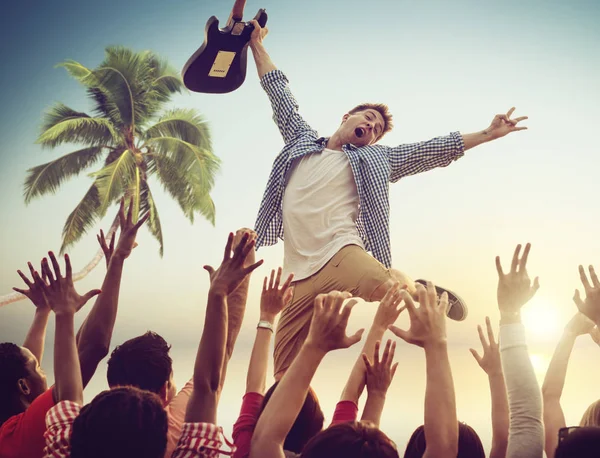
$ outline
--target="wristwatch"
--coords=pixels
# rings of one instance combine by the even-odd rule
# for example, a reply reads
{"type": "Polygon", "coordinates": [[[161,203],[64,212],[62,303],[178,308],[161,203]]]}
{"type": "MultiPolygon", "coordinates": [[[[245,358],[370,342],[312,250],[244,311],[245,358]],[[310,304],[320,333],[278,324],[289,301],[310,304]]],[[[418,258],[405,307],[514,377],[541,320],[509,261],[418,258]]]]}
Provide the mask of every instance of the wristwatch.
{"type": "Polygon", "coordinates": [[[258,322],[257,329],[260,328],[267,329],[271,331],[272,332],[274,332],[273,324],[271,322],[262,320],[258,322]]]}

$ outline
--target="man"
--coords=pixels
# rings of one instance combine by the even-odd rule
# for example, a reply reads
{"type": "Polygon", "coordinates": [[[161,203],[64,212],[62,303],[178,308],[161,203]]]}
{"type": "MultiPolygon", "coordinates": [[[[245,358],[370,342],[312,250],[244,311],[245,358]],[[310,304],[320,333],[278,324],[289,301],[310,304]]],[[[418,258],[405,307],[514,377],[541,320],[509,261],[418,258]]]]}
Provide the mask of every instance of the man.
{"type": "MultiPolygon", "coordinates": [[[[389,222],[389,182],[395,182],[404,177],[447,165],[461,157],[465,151],[480,144],[526,128],[517,125],[528,117],[511,118],[514,108],[505,115],[497,115],[487,129],[473,134],[461,134],[457,132],[420,143],[388,147],[375,144],[392,128],[392,117],[384,104],[365,104],[355,107],[343,116],[340,128],[329,138],[320,137],[298,113],[298,105],[288,86],[288,79],[272,62],[263,44],[267,31],[254,22],[254,30],[250,42],[261,83],[271,102],[275,119],[286,144],[275,160],[256,221],[257,247],[276,244],[278,238],[285,239],[284,272],[295,274],[295,292],[292,302],[282,313],[275,340],[275,374],[278,379],[289,366],[307,336],[314,298],[319,294],[335,290],[347,291],[368,301],[380,301],[395,280],[406,287],[411,294],[415,294],[415,282],[401,272],[391,269],[389,222]]],[[[450,300],[447,316],[458,321],[465,319],[467,312],[465,305],[458,296],[448,291],[450,300]]]]}

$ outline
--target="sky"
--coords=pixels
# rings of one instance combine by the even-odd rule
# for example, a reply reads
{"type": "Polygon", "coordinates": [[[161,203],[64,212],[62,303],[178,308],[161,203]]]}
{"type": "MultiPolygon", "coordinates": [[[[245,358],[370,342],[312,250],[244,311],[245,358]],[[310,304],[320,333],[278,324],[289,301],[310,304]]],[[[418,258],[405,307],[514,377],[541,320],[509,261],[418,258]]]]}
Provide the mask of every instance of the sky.
{"type": "MultiPolygon", "coordinates": [[[[424,140],[453,131],[474,132],[487,128],[494,115],[516,106],[515,116],[528,115],[528,129],[469,151],[449,167],[402,180],[390,187],[393,266],[416,278],[428,278],[459,293],[469,305],[469,317],[463,323],[447,323],[459,418],[477,429],[487,449],[491,441],[489,392],[486,379],[467,349],[479,346],[476,328],[489,315],[497,326],[495,255],[500,255],[507,266],[516,243],[532,242],[529,275],[540,277],[541,289],[524,311],[532,359],[540,384],[563,327],[576,310],[571,298],[579,284],[577,266],[600,262],[597,174],[600,167],[597,127],[600,123],[600,27],[600,4],[594,0],[477,2],[468,0],[445,1],[249,0],[244,18],[251,19],[260,7],[268,9],[270,33],[264,42],[275,64],[287,74],[305,119],[324,136],[333,133],[347,109],[367,100],[388,103],[397,127],[385,137],[384,144],[398,144],[424,140]]],[[[40,198],[25,206],[22,194],[27,169],[76,149],[72,144],[45,151],[35,144],[44,111],[58,100],[80,111],[91,109],[84,90],[55,64],[70,58],[92,68],[101,62],[105,46],[117,44],[158,53],[179,69],[202,43],[205,21],[213,14],[226,22],[232,1],[215,0],[60,2],[23,1],[5,6],[0,22],[3,70],[0,74],[0,104],[3,114],[0,124],[0,192],[2,200],[0,295],[20,283],[16,270],[38,260],[49,250],[58,250],[64,221],[90,184],[86,173],[62,186],[56,195],[40,198]]],[[[163,227],[166,252],[161,260],[156,242],[143,230],[138,237],[139,246],[126,264],[113,346],[152,328],[171,342],[176,382],[181,387],[190,376],[202,327],[208,280],[203,264],[217,265],[229,231],[253,225],[273,159],[283,146],[250,56],[246,83],[237,91],[224,95],[186,93],[173,98],[171,107],[196,108],[210,123],[215,153],[223,162],[212,194],[218,213],[215,227],[200,219],[192,226],[155,182],[154,192],[163,227]]],[[[403,450],[410,433],[422,422],[425,372],[423,351],[401,343],[397,352],[400,367],[389,394],[381,425],[403,450]]],[[[239,410],[258,311],[261,278],[282,263],[283,244],[258,250],[266,264],[254,275],[243,329],[232,361],[218,419],[228,432],[239,410]]],[[[580,338],[573,353],[563,399],[567,424],[577,424],[585,408],[599,397],[597,386],[599,351],[590,338],[580,338]]],[[[329,354],[313,382],[326,413],[332,411],[360,348],[329,354]]],[[[0,309],[0,341],[23,342],[34,308],[24,300],[0,309]]],[[[95,232],[109,228],[111,213],[70,252],[75,269],[88,263],[96,249],[95,232]]],[[[362,304],[354,309],[349,328],[353,332],[372,318],[377,304],[362,304]]],[[[106,387],[104,362],[85,394],[88,401],[106,387]]],[[[52,380],[53,326],[50,322],[43,365],[52,380]]],[[[85,290],[100,286],[105,271],[102,264],[78,286],[85,290]]],[[[399,318],[400,327],[408,324],[406,316],[399,318]]]]}

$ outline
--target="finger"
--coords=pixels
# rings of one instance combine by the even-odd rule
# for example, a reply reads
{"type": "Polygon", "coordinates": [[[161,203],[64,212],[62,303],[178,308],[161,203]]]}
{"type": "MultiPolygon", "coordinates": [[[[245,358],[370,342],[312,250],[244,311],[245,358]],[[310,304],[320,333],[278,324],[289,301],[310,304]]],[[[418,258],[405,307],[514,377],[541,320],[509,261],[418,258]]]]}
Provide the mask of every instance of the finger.
{"type": "Polygon", "coordinates": [[[360,341],[365,330],[361,329],[351,336],[346,338],[344,344],[345,342],[345,347],[347,348],[354,345],[360,341]]]}
{"type": "MultiPolygon", "coordinates": [[[[389,354],[388,360],[386,362],[388,366],[392,364],[393,361],[395,356],[396,347],[396,343],[394,340],[392,344],[391,343],[391,348],[389,354]]],[[[387,343],[392,342],[391,339],[387,341],[389,342],[387,343]]]]}
{"type": "Polygon", "coordinates": [[[587,315],[584,311],[585,305],[582,299],[581,298],[580,293],[578,289],[576,289],[575,292],[573,299],[577,307],[580,312],[587,316],[587,315]]]}
{"type": "Polygon", "coordinates": [[[515,107],[513,107],[507,112],[506,116],[507,116],[509,119],[515,110],[515,107]]]}
{"type": "Polygon", "coordinates": [[[248,234],[244,233],[240,242],[235,248],[234,250],[232,259],[235,259],[238,263],[243,263],[244,260],[247,253],[245,250],[248,242],[248,234]]]}
{"type": "Polygon", "coordinates": [[[399,363],[396,363],[392,366],[391,373],[390,381],[393,380],[394,377],[399,363]]]}
{"type": "Polygon", "coordinates": [[[513,130],[518,131],[526,130],[529,128],[525,126],[520,126],[522,127],[517,127],[513,130]]]}
{"type": "Polygon", "coordinates": [[[292,287],[286,289],[283,298],[283,305],[286,306],[288,305],[293,298],[294,290],[294,288],[292,287]]]}
{"type": "Polygon", "coordinates": [[[273,289],[273,285],[274,281],[275,271],[272,269],[271,271],[269,283],[269,290],[273,289]]]}
{"type": "Polygon", "coordinates": [[[224,257],[223,260],[225,261],[230,259],[233,240],[233,233],[230,233],[227,241],[224,253],[224,257]]]}
{"type": "Polygon", "coordinates": [[[279,290],[280,280],[281,282],[282,269],[280,266],[277,271],[277,274],[275,282],[275,287],[278,291],[279,290]]]}
{"type": "MultiPolygon", "coordinates": [[[[343,322],[347,323],[348,320],[350,315],[353,308],[358,302],[357,300],[350,300],[345,305],[341,313],[343,322]]],[[[347,297],[345,297],[342,300],[343,303],[343,300],[347,299],[347,297]]]]}
{"type": "Polygon", "coordinates": [[[263,284],[263,288],[262,290],[263,294],[266,292],[267,288],[267,282],[268,278],[266,275],[264,278],[263,284]]]}
{"type": "Polygon", "coordinates": [[[248,240],[245,246],[242,251],[241,257],[241,261],[243,264],[246,260],[246,259],[249,254],[255,247],[256,242],[253,240],[249,240],[251,235],[247,234],[246,235],[248,239],[248,240]]]}
{"type": "Polygon", "coordinates": [[[25,296],[29,297],[30,290],[24,290],[14,287],[12,289],[17,292],[25,296]]]}
{"type": "Polygon", "coordinates": [[[21,270],[17,270],[18,275],[19,275],[26,285],[31,289],[32,285],[33,286],[32,284],[27,277],[23,274],[21,270]]]}
{"type": "Polygon", "coordinates": [[[527,120],[528,118],[528,116],[520,116],[522,117],[515,118],[514,121],[516,123],[520,122],[524,120],[527,120]]]}
{"type": "Polygon", "coordinates": [[[387,328],[398,337],[405,341],[411,344],[412,340],[410,339],[410,335],[408,331],[401,329],[393,325],[387,328]]]}
{"type": "Polygon", "coordinates": [[[429,304],[428,303],[427,289],[421,285],[417,283],[417,291],[419,303],[419,306],[427,309],[429,304]]]}
{"type": "Polygon", "coordinates": [[[436,290],[434,285],[432,281],[427,281],[427,298],[428,306],[430,307],[434,307],[437,305],[438,301],[436,290]]]}
{"type": "Polygon", "coordinates": [[[480,341],[484,350],[484,352],[487,351],[488,345],[488,344],[485,339],[482,328],[479,324],[477,327],[477,328],[480,341]]]}
{"type": "Polygon", "coordinates": [[[501,279],[504,275],[503,270],[501,264],[500,257],[498,256],[496,256],[496,267],[498,275],[501,279]]]}
{"type": "Polygon", "coordinates": [[[481,365],[482,360],[481,356],[477,353],[477,351],[471,348],[470,351],[473,356],[476,360],[479,365],[481,365]]]}
{"type": "Polygon", "coordinates": [[[364,353],[362,353],[362,359],[365,366],[365,369],[368,375],[373,373],[373,367],[370,362],[368,356],[364,353]]]}
{"type": "Polygon", "coordinates": [[[533,293],[534,293],[539,289],[540,285],[539,281],[539,277],[536,277],[534,280],[533,289],[533,293]]]}
{"type": "Polygon", "coordinates": [[[48,252],[57,280],[62,277],[59,264],[53,252],[48,252]]]}
{"type": "Polygon", "coordinates": [[[202,267],[206,270],[209,274],[211,277],[214,273],[215,271],[212,266],[206,265],[202,267]]]}
{"type": "Polygon", "coordinates": [[[116,236],[116,230],[115,230],[112,235],[109,249],[111,253],[114,251],[115,242],[116,236]]]}
{"type": "Polygon", "coordinates": [[[596,286],[596,288],[600,287],[600,283],[596,274],[593,266],[591,264],[589,267],[590,277],[595,288],[596,286]]]}
{"type": "Polygon", "coordinates": [[[381,364],[385,365],[387,363],[389,356],[391,345],[391,340],[388,339],[385,346],[384,351],[382,356],[381,354],[381,359],[379,359],[379,352],[380,346],[376,347],[377,363],[378,365],[381,364]]]}
{"type": "Polygon", "coordinates": [[[439,302],[437,305],[437,309],[442,309],[444,313],[448,308],[449,301],[448,296],[448,292],[444,291],[441,296],[439,302]]]}
{"type": "Polygon", "coordinates": [[[586,292],[590,290],[591,286],[589,282],[585,271],[583,266],[581,265],[580,264],[579,269],[580,279],[583,285],[586,292]]]}
{"type": "Polygon", "coordinates": [[[326,295],[322,294],[318,294],[314,301],[314,310],[313,321],[315,316],[320,316],[324,313],[325,309],[325,301],[326,295]]]}
{"type": "Polygon", "coordinates": [[[101,294],[101,290],[97,289],[93,290],[92,290],[87,293],[82,297],[83,301],[83,304],[87,303],[91,298],[100,294],[101,294]]]}
{"type": "Polygon", "coordinates": [[[102,247],[104,248],[105,244],[106,246],[105,236],[103,231],[101,228],[99,236],[97,236],[97,238],[102,247]]]}
{"type": "Polygon", "coordinates": [[[519,254],[521,249],[521,245],[519,243],[516,248],[514,253],[511,265],[511,273],[515,273],[517,270],[518,263],[519,259],[519,254]]]}
{"type": "Polygon", "coordinates": [[[332,297],[332,313],[338,315],[342,309],[342,306],[345,299],[343,295],[344,294],[337,293],[339,294],[333,294],[332,297]]]}
{"type": "Polygon", "coordinates": [[[64,255],[65,260],[66,270],[66,279],[71,280],[72,278],[72,268],[69,255],[67,254],[64,255]]]}
{"type": "Polygon", "coordinates": [[[151,213],[147,212],[142,216],[142,218],[138,220],[138,222],[134,225],[133,230],[136,231],[147,221],[150,216],[150,214],[151,213]]]}
{"type": "Polygon", "coordinates": [[[387,304],[391,302],[397,293],[399,289],[399,282],[394,282],[390,288],[387,291],[384,297],[381,302],[385,302],[387,304]]]}
{"type": "Polygon", "coordinates": [[[405,303],[405,307],[408,311],[409,315],[412,319],[415,315],[416,317],[416,308],[413,300],[411,296],[406,290],[402,290],[401,293],[403,299],[405,303]]]}
{"type": "Polygon", "coordinates": [[[526,267],[529,254],[531,248],[531,244],[527,243],[522,257],[519,263],[518,271],[521,272],[527,269],[526,268],[526,267]]]}
{"type": "Polygon", "coordinates": [[[283,285],[281,289],[286,291],[289,289],[294,277],[294,273],[290,274],[283,285]]]}
{"type": "Polygon", "coordinates": [[[249,274],[255,270],[263,264],[264,260],[259,260],[259,261],[243,270],[244,275],[248,275],[249,274]]]}
{"type": "Polygon", "coordinates": [[[49,285],[53,285],[55,281],[54,277],[53,276],[48,263],[47,258],[43,258],[42,263],[42,273],[48,281],[49,285]]]}
{"type": "Polygon", "coordinates": [[[37,271],[34,271],[33,277],[35,282],[37,286],[39,286],[43,293],[44,292],[45,292],[48,285],[46,283],[40,276],[37,271]]]}
{"type": "Polygon", "coordinates": [[[123,197],[120,202],[119,213],[118,213],[121,230],[125,227],[126,220],[125,219],[125,213],[124,208],[125,202],[125,198],[123,197]]]}
{"type": "Polygon", "coordinates": [[[490,345],[495,345],[496,343],[493,330],[491,325],[491,321],[489,317],[486,316],[486,325],[487,329],[488,339],[490,345]]]}

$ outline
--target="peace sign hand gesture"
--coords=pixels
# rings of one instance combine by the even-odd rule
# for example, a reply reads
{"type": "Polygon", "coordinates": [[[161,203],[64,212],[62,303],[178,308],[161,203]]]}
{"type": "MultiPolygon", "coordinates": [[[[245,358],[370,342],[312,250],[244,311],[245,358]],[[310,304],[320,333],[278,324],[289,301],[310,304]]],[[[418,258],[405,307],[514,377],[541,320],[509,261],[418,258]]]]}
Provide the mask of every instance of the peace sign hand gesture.
{"type": "Polygon", "coordinates": [[[514,106],[505,114],[497,114],[492,121],[486,132],[493,139],[501,138],[509,133],[528,129],[524,126],[518,126],[518,123],[529,118],[524,116],[511,119],[511,116],[515,110],[514,106]]]}

